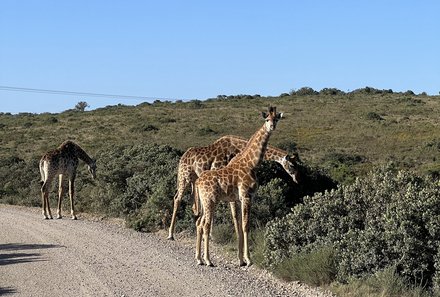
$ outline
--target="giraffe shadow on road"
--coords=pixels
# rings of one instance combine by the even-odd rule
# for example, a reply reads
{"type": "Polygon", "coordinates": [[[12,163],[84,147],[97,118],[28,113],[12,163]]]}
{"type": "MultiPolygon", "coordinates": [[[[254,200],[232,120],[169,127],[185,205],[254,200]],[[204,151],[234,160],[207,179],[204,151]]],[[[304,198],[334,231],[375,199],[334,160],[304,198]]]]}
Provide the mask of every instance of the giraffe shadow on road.
{"type": "MultiPolygon", "coordinates": [[[[59,245],[47,244],[32,244],[10,243],[5,244],[0,244],[0,266],[40,261],[46,261],[39,252],[25,252],[27,251],[38,250],[52,248],[58,248],[63,247],[59,245]]],[[[6,288],[0,288],[1,290],[6,288]]]]}
{"type": "Polygon", "coordinates": [[[8,295],[12,295],[18,292],[17,291],[17,290],[11,287],[0,287],[0,296],[8,295]]]}

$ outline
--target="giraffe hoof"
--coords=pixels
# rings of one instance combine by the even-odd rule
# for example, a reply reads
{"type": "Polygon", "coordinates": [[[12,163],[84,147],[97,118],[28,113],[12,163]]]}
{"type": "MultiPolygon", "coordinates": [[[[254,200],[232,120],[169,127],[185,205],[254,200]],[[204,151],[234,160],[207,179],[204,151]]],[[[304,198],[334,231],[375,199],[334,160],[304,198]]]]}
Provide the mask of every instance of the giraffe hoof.
{"type": "Polygon", "coordinates": [[[212,264],[214,263],[209,262],[209,264],[207,261],[206,266],[211,267],[216,267],[212,264]]]}
{"type": "Polygon", "coordinates": [[[197,264],[200,265],[204,265],[203,261],[199,260],[197,260],[197,264]]]}
{"type": "Polygon", "coordinates": [[[58,214],[57,219],[62,219],[62,217],[63,216],[59,215],[58,214]]]}
{"type": "Polygon", "coordinates": [[[242,267],[248,265],[244,262],[240,262],[239,267],[242,267]]]}
{"type": "Polygon", "coordinates": [[[73,215],[72,220],[77,220],[77,218],[78,217],[74,216],[73,215]]]}
{"type": "Polygon", "coordinates": [[[174,241],[175,240],[173,236],[169,236],[167,239],[167,240],[174,241]]]}

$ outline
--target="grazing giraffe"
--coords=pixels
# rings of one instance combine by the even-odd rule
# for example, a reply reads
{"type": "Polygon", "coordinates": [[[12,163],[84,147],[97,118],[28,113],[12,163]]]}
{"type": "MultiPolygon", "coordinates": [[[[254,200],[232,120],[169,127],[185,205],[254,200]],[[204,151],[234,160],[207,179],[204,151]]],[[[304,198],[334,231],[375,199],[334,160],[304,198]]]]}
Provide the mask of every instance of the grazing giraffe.
{"type": "MultiPolygon", "coordinates": [[[[220,138],[210,145],[203,147],[190,147],[182,156],[179,162],[177,180],[177,191],[174,198],[173,212],[169,229],[168,240],[174,240],[174,233],[177,216],[177,211],[183,198],[184,192],[190,183],[193,190],[195,180],[200,176],[202,172],[208,170],[219,169],[227,165],[231,159],[241,152],[246,146],[248,140],[237,136],[227,135],[220,138]]],[[[274,161],[280,164],[291,177],[294,182],[298,184],[298,178],[297,155],[290,156],[286,151],[268,145],[264,159],[270,161],[274,161]]]]}
{"type": "Polygon", "coordinates": [[[251,265],[248,242],[249,219],[251,198],[256,192],[258,184],[255,169],[263,160],[270,136],[275,129],[278,121],[283,115],[276,112],[276,107],[270,107],[268,113],[262,112],[266,122],[251,138],[243,151],[224,167],[216,170],[209,170],[202,173],[195,183],[195,214],[198,218],[196,224],[197,233],[195,258],[198,264],[202,265],[201,250],[202,235],[204,242],[204,261],[207,266],[213,266],[209,254],[209,236],[212,219],[216,205],[220,201],[226,201],[234,204],[233,210],[235,210],[233,214],[234,224],[236,228],[238,240],[238,257],[240,266],[251,265]],[[241,215],[236,210],[239,203],[241,204],[241,215]],[[237,218],[241,216],[241,222],[237,218]]]}
{"type": "Polygon", "coordinates": [[[76,175],[76,170],[79,162],[78,159],[83,160],[88,166],[88,170],[91,174],[93,178],[96,178],[96,161],[88,156],[86,152],[77,144],[69,140],[67,140],[61,144],[58,148],[47,152],[40,160],[39,165],[41,177],[42,208],[43,206],[42,212],[45,219],[53,219],[49,204],[49,193],[52,180],[58,175],[59,177],[59,191],[57,216],[58,220],[62,218],[61,211],[61,204],[64,193],[63,180],[65,175],[67,175],[69,182],[69,193],[72,219],[76,220],[77,218],[74,211],[74,205],[73,201],[74,191],[74,183],[76,175]]]}

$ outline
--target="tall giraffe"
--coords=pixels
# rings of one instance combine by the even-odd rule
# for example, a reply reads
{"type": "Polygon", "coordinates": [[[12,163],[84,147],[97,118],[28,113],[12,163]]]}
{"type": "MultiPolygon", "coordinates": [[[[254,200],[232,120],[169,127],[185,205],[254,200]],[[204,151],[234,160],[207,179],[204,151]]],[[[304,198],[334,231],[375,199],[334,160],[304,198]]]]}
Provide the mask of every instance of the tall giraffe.
{"type": "MultiPolygon", "coordinates": [[[[169,229],[169,235],[167,239],[174,240],[174,233],[177,216],[177,211],[183,198],[183,194],[190,183],[193,190],[195,180],[200,176],[202,172],[208,170],[219,169],[227,165],[231,159],[241,152],[246,146],[248,140],[237,136],[227,135],[220,138],[210,145],[202,147],[190,147],[182,156],[179,162],[177,180],[177,190],[174,199],[173,212],[169,229]]],[[[298,183],[298,177],[299,173],[297,164],[297,155],[290,156],[286,151],[268,145],[264,158],[265,160],[278,162],[290,176],[295,183],[298,183]]]]}
{"type": "Polygon", "coordinates": [[[220,169],[206,171],[202,173],[195,183],[195,215],[199,216],[196,223],[197,234],[196,245],[196,252],[195,257],[198,263],[202,266],[201,249],[202,235],[204,242],[204,261],[207,266],[213,266],[209,254],[209,236],[212,219],[216,205],[220,201],[226,201],[234,204],[235,213],[233,213],[234,225],[237,226],[238,246],[238,256],[240,266],[247,265],[251,265],[248,242],[249,219],[251,198],[256,192],[258,185],[255,170],[258,165],[262,162],[268,143],[271,134],[275,129],[278,121],[283,115],[276,112],[276,107],[270,107],[268,113],[262,113],[265,119],[265,123],[251,138],[243,151],[224,167],[220,169]],[[239,202],[241,206],[241,221],[237,219],[240,215],[236,210],[239,202]]]}
{"type": "Polygon", "coordinates": [[[58,175],[59,177],[59,191],[57,215],[58,220],[62,218],[61,211],[61,204],[64,193],[63,181],[66,174],[69,181],[69,193],[71,209],[71,216],[75,221],[77,218],[74,211],[74,205],[73,201],[74,191],[74,183],[76,175],[76,170],[79,162],[78,159],[84,161],[88,166],[88,170],[94,179],[96,176],[96,161],[87,155],[87,153],[78,145],[72,141],[68,140],[62,143],[59,147],[44,154],[40,160],[39,166],[41,177],[42,209],[42,213],[45,219],[53,219],[49,204],[49,193],[52,180],[58,175]]]}

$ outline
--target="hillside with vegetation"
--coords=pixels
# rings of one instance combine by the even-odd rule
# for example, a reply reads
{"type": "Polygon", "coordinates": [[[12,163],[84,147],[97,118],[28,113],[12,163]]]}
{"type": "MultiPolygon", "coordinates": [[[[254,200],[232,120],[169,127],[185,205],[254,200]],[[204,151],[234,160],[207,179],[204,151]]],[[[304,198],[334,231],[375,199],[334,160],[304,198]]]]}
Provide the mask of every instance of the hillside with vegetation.
{"type": "MultiPolygon", "coordinates": [[[[220,96],[203,101],[143,103],[137,106],[110,106],[90,111],[75,109],[55,114],[0,114],[0,203],[41,206],[38,161],[45,152],[56,147],[67,139],[74,140],[97,160],[97,180],[92,180],[82,163],[78,174],[76,207],[80,211],[125,218],[127,225],[138,230],[153,231],[168,227],[176,185],[177,163],[187,147],[208,145],[223,135],[232,134],[248,138],[262,125],[261,112],[271,105],[284,114],[270,140],[270,144],[300,155],[301,182],[295,185],[278,165],[266,162],[258,170],[260,187],[252,207],[253,249],[251,254],[259,265],[286,279],[298,279],[317,285],[332,285],[339,293],[349,291],[361,280],[370,283],[379,279],[403,281],[402,290],[413,290],[407,284],[421,284],[415,289],[437,290],[440,286],[440,244],[440,228],[436,219],[440,217],[440,161],[440,96],[417,95],[410,91],[400,93],[367,87],[347,93],[334,89],[324,89],[318,92],[306,87],[273,98],[256,95],[220,96]],[[299,271],[291,267],[307,267],[313,270],[299,271]]],[[[214,237],[218,243],[232,242],[230,216],[225,204],[217,209],[214,237]]],[[[179,214],[177,231],[194,231],[190,203],[191,199],[188,192],[179,214]]],[[[57,194],[53,186],[52,201],[57,194]]],[[[395,296],[405,296],[399,290],[395,296]]]]}

